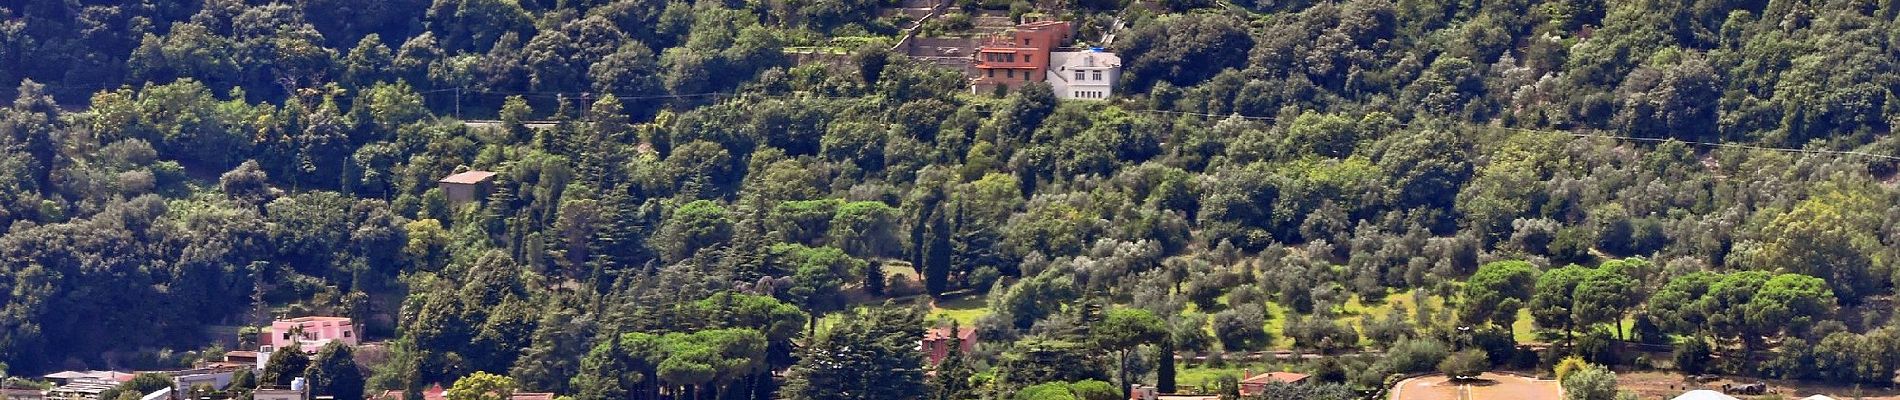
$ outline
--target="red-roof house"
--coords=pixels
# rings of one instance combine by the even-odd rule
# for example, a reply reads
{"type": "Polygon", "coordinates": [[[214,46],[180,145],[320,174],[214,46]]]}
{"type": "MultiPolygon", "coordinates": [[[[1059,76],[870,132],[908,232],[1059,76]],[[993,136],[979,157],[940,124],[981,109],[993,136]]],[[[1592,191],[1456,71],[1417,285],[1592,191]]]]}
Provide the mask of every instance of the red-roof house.
{"type": "MultiPolygon", "coordinates": [[[[1291,372],[1269,372],[1264,374],[1254,375],[1240,381],[1240,393],[1244,396],[1258,395],[1262,393],[1267,385],[1274,382],[1281,382],[1291,384],[1298,384],[1303,382],[1310,377],[1310,375],[1291,372]]],[[[1250,374],[1249,370],[1246,374],[1250,374]]]]}
{"type": "MultiPolygon", "coordinates": [[[[926,331],[921,345],[927,354],[927,362],[931,365],[939,364],[950,354],[952,338],[950,327],[937,327],[926,331]]],[[[957,349],[960,352],[967,352],[971,350],[976,342],[975,329],[971,327],[960,327],[955,338],[962,340],[957,349]]]]}
{"type": "Polygon", "coordinates": [[[492,189],[494,178],[498,173],[486,171],[468,171],[444,177],[438,183],[446,198],[449,202],[457,204],[479,200],[492,189]]]}

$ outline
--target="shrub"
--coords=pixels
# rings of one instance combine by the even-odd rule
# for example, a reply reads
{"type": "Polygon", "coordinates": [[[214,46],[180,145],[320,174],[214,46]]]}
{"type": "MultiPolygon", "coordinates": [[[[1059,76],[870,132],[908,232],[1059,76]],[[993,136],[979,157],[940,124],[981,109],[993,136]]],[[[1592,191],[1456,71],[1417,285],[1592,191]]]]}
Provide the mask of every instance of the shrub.
{"type": "Polygon", "coordinates": [[[1558,381],[1562,381],[1572,373],[1590,365],[1583,358],[1574,356],[1564,358],[1558,362],[1553,371],[1558,381]]]}
{"type": "Polygon", "coordinates": [[[1262,349],[1270,345],[1271,338],[1265,329],[1266,317],[1263,309],[1258,304],[1244,304],[1215,314],[1214,319],[1215,335],[1226,351],[1249,351],[1262,349]]]}
{"type": "Polygon", "coordinates": [[[916,295],[923,293],[923,288],[913,280],[902,274],[894,273],[887,276],[885,291],[887,295],[894,298],[898,298],[916,295]]]}
{"type": "Polygon", "coordinates": [[[1069,387],[1072,394],[1077,398],[1081,400],[1119,400],[1118,389],[1111,384],[1107,382],[1096,380],[1086,380],[1072,383],[1069,387]]]}
{"type": "Polygon", "coordinates": [[[1068,383],[1056,382],[1045,383],[1027,387],[1018,392],[1013,398],[1017,400],[1078,400],[1070,390],[1068,383]]]}
{"type": "Polygon", "coordinates": [[[1490,367],[1490,363],[1486,352],[1482,350],[1471,349],[1453,353],[1442,360],[1438,365],[1438,371],[1455,379],[1462,377],[1475,377],[1490,367]]]}
{"type": "Polygon", "coordinates": [[[1700,337],[1690,337],[1684,339],[1674,355],[1675,368],[1683,373],[1693,375],[1701,374],[1708,371],[1712,357],[1711,350],[1706,340],[1700,337]]]}
{"type": "Polygon", "coordinates": [[[1386,361],[1391,368],[1392,372],[1403,373],[1418,373],[1434,371],[1442,360],[1448,357],[1450,352],[1444,343],[1430,339],[1408,339],[1398,343],[1388,352],[1386,361]]]}

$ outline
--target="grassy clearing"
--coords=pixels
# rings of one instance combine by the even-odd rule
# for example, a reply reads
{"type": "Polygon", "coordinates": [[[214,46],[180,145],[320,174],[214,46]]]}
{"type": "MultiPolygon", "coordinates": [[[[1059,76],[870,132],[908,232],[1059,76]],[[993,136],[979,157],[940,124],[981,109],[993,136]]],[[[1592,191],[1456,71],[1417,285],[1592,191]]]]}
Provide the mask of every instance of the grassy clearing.
{"type": "MultiPolygon", "coordinates": [[[[1392,293],[1377,301],[1368,302],[1356,295],[1349,298],[1345,304],[1337,308],[1337,319],[1363,331],[1362,323],[1368,319],[1382,318],[1395,309],[1403,309],[1407,319],[1412,320],[1417,314],[1419,298],[1408,291],[1392,293]]],[[[973,326],[976,320],[991,313],[987,294],[965,292],[951,294],[933,304],[926,321],[933,325],[941,322],[956,321],[963,326],[973,326]]],[[[1266,305],[1269,316],[1264,327],[1271,338],[1271,350],[1291,350],[1293,342],[1283,334],[1288,315],[1293,312],[1285,306],[1269,301],[1266,305]]],[[[1539,336],[1528,309],[1520,309],[1512,330],[1516,341],[1520,343],[1544,342],[1549,340],[1539,336]]],[[[1238,374],[1249,366],[1261,371],[1266,365],[1247,365],[1232,363],[1226,367],[1218,368],[1197,365],[1191,368],[1209,379],[1223,373],[1238,374]]],[[[1446,297],[1434,295],[1423,296],[1424,303],[1432,309],[1431,318],[1440,320],[1444,314],[1437,312],[1449,306],[1446,297]]],[[[915,272],[907,266],[893,264],[885,266],[886,273],[915,279],[915,272]]],[[[1189,302],[1183,312],[1213,313],[1189,302]]],[[[1214,330],[1211,317],[1204,329],[1212,336],[1214,330]]],[[[1634,321],[1626,319],[1623,323],[1624,330],[1632,325],[1634,321]]],[[[1227,298],[1224,294],[1218,300],[1224,307],[1227,303],[1227,298]]],[[[1184,378],[1181,382],[1186,385],[1192,382],[1184,378]]],[[[1185,377],[1189,368],[1184,366],[1183,373],[1185,377]]],[[[1362,339],[1362,345],[1373,344],[1362,339]]],[[[1450,321],[1434,321],[1442,324],[1450,321]]]]}
{"type": "Polygon", "coordinates": [[[921,286],[921,278],[909,264],[905,263],[886,263],[881,266],[882,273],[888,277],[895,275],[902,278],[917,284],[921,286]]]}
{"type": "Polygon", "coordinates": [[[1535,327],[1528,309],[1520,309],[1517,317],[1512,326],[1515,341],[1519,343],[1538,342],[1540,339],[1535,331],[1535,327]]]}
{"type": "Polygon", "coordinates": [[[1190,362],[1184,362],[1178,366],[1176,382],[1181,387],[1198,386],[1211,388],[1218,378],[1222,376],[1232,376],[1238,379],[1242,379],[1245,372],[1250,371],[1257,374],[1272,371],[1279,371],[1286,370],[1284,365],[1268,362],[1229,362],[1219,366],[1213,366],[1197,364],[1190,362]]]}
{"type": "MultiPolygon", "coordinates": [[[[1358,296],[1352,296],[1340,310],[1339,319],[1361,331],[1362,335],[1361,345],[1372,345],[1370,341],[1363,338],[1363,323],[1368,320],[1383,318],[1396,309],[1403,311],[1403,315],[1409,320],[1416,316],[1419,307],[1418,299],[1410,292],[1389,293],[1385,298],[1375,302],[1366,302],[1358,296]]],[[[1435,311],[1444,309],[1447,305],[1446,298],[1434,295],[1428,295],[1424,297],[1425,305],[1435,311]]],[[[1438,318],[1441,314],[1434,312],[1431,318],[1438,318]]],[[[1434,321],[1443,323],[1447,321],[1434,321]]]]}
{"type": "MultiPolygon", "coordinates": [[[[1417,309],[1416,300],[1410,292],[1392,293],[1377,302],[1365,302],[1356,295],[1348,299],[1346,303],[1338,308],[1337,320],[1348,324],[1363,332],[1362,321],[1371,318],[1381,318],[1395,308],[1403,307],[1409,320],[1417,309]]],[[[1292,348],[1292,341],[1283,334],[1287,318],[1292,311],[1286,307],[1276,302],[1267,302],[1267,309],[1269,316],[1265,328],[1272,339],[1272,350],[1287,350],[1292,348]]],[[[1426,304],[1435,309],[1443,309],[1446,304],[1445,298],[1437,296],[1426,296],[1426,304]]],[[[1198,311],[1197,307],[1190,303],[1186,311],[1194,312],[1198,311]]],[[[1213,332],[1211,317],[1207,329],[1211,336],[1213,332]]],[[[1224,305],[1227,299],[1223,296],[1220,300],[1224,305]]],[[[1362,345],[1372,344],[1362,339],[1362,345]]]]}
{"type": "Polygon", "coordinates": [[[956,321],[963,326],[973,326],[978,318],[991,313],[987,300],[987,294],[966,294],[944,299],[934,303],[927,319],[930,323],[934,324],[940,321],[956,321]]]}

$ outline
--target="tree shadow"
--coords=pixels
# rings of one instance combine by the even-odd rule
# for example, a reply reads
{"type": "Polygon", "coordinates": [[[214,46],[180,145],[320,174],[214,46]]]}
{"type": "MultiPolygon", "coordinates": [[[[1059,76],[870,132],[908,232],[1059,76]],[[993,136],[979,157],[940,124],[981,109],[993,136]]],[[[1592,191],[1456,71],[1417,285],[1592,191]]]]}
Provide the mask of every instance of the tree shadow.
{"type": "Polygon", "coordinates": [[[1460,379],[1454,378],[1448,378],[1449,383],[1460,385],[1466,385],[1480,387],[1484,387],[1493,386],[1499,384],[1498,380],[1483,378],[1460,379]]]}

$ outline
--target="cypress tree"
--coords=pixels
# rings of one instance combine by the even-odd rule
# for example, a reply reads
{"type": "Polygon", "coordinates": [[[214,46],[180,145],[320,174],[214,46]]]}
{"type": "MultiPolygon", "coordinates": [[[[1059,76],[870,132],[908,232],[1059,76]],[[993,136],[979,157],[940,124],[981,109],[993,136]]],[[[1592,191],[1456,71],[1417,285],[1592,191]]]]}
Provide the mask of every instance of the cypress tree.
{"type": "Polygon", "coordinates": [[[1156,372],[1157,382],[1157,391],[1163,393],[1174,393],[1176,389],[1176,378],[1177,374],[1174,355],[1175,351],[1175,344],[1172,335],[1166,335],[1157,347],[1157,368],[1156,372]]]}
{"type": "Polygon", "coordinates": [[[876,260],[868,260],[866,267],[865,280],[864,285],[867,292],[874,295],[883,295],[885,292],[885,275],[884,275],[881,262],[876,260]]]}
{"type": "Polygon", "coordinates": [[[938,212],[932,217],[927,234],[928,242],[923,249],[922,261],[924,282],[928,294],[934,297],[941,296],[948,288],[953,246],[951,242],[952,231],[942,212],[938,212]]]}

